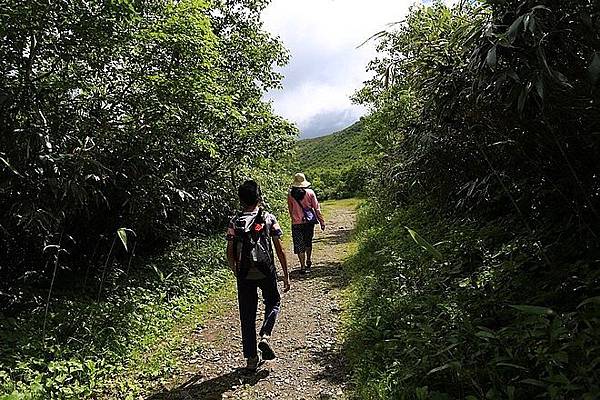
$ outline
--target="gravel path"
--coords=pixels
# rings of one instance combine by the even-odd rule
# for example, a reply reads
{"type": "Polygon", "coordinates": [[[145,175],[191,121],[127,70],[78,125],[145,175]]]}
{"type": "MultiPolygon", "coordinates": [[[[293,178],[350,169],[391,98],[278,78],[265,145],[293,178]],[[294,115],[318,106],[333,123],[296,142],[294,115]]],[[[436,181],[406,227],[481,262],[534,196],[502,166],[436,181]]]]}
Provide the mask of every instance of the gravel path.
{"type": "MultiPolygon", "coordinates": [[[[175,386],[153,396],[148,400],[189,399],[342,399],[347,376],[339,345],[337,332],[340,322],[339,292],[344,284],[341,267],[351,248],[350,240],[355,220],[355,202],[326,202],[324,206],[328,224],[326,231],[316,233],[313,261],[313,273],[307,276],[298,275],[298,260],[289,251],[288,260],[291,266],[291,291],[282,295],[282,309],[272,339],[277,359],[267,363],[255,374],[248,374],[238,367],[245,365],[241,352],[241,340],[236,299],[228,299],[224,312],[210,320],[204,326],[198,327],[194,341],[200,344],[193,353],[185,356],[189,366],[184,375],[175,378],[175,386]]],[[[260,309],[258,320],[263,315],[260,309]]]]}

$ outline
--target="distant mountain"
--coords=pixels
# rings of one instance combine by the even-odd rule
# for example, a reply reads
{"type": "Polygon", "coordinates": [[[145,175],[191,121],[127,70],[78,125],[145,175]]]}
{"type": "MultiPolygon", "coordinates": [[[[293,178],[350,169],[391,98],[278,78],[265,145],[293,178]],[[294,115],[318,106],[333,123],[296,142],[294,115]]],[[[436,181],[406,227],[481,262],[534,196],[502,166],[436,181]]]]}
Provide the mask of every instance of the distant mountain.
{"type": "Polygon", "coordinates": [[[362,123],[359,121],[349,127],[329,135],[308,139],[298,141],[297,146],[298,164],[301,170],[308,170],[318,168],[335,169],[339,168],[341,169],[349,167],[357,162],[362,156],[367,147],[365,134],[362,129],[362,123]]]}
{"type": "Polygon", "coordinates": [[[370,169],[369,155],[366,134],[362,128],[362,123],[359,121],[344,130],[325,136],[297,141],[296,149],[296,169],[305,173],[320,198],[325,199],[345,198],[359,196],[363,193],[369,179],[370,169]]]}

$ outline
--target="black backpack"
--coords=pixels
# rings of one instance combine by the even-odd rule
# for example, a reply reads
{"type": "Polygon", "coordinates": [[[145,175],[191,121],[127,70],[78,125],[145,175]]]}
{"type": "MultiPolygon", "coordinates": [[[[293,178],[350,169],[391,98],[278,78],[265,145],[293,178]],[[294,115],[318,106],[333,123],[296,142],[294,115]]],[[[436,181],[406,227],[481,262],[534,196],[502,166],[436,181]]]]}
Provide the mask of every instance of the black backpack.
{"type": "Polygon", "coordinates": [[[270,232],[271,226],[266,223],[265,214],[264,210],[259,209],[258,213],[249,224],[239,213],[234,224],[235,229],[234,244],[235,255],[238,262],[238,277],[242,278],[246,277],[250,268],[256,268],[267,276],[274,270],[274,260],[270,237],[270,232]]]}

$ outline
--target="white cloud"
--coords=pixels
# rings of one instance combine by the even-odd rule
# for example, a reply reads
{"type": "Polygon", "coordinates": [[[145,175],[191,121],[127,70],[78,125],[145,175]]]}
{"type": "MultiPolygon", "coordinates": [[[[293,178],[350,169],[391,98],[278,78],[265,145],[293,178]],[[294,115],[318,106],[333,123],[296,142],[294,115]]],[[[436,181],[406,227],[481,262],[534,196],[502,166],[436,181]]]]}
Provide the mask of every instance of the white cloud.
{"type": "Polygon", "coordinates": [[[402,20],[414,0],[371,0],[367,2],[359,0],[274,0],[263,14],[266,29],[281,38],[292,54],[291,63],[282,70],[286,77],[283,83],[284,89],[269,93],[266,98],[273,99],[275,111],[296,123],[303,131],[303,136],[307,137],[337,129],[344,124],[349,124],[365,113],[362,107],[353,105],[348,97],[369,77],[366,71],[367,63],[376,56],[373,43],[356,48],[372,35],[386,28],[387,24],[402,20]],[[345,121],[335,122],[333,116],[343,116],[345,121]],[[319,126],[320,119],[328,126],[319,126]]]}

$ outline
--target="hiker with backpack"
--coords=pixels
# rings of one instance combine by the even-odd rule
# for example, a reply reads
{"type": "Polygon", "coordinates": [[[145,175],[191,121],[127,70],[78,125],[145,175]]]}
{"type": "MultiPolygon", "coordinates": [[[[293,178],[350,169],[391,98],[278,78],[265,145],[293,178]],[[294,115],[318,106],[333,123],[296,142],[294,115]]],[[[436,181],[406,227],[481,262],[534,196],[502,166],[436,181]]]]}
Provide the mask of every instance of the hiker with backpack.
{"type": "Polygon", "coordinates": [[[325,230],[325,224],[315,192],[309,188],[311,184],[306,178],[303,173],[297,173],[294,177],[291,187],[288,194],[288,208],[292,223],[292,234],[294,254],[297,254],[300,264],[300,274],[305,274],[312,271],[312,244],[314,233],[314,228],[316,224],[320,224],[321,230],[325,230]]]}
{"type": "Polygon", "coordinates": [[[271,360],[275,358],[270,339],[280,307],[280,295],[278,290],[273,245],[283,272],[284,293],[290,289],[287,261],[281,240],[283,233],[275,216],[265,211],[259,204],[261,200],[259,185],[251,180],[243,183],[238,189],[238,196],[243,209],[230,221],[227,232],[227,257],[229,266],[236,276],[243,348],[243,353],[247,361],[246,369],[255,372],[263,360],[271,360]],[[257,350],[256,319],[258,298],[257,288],[261,289],[265,310],[264,319],[259,333],[260,339],[258,344],[259,354],[257,350]]]}

